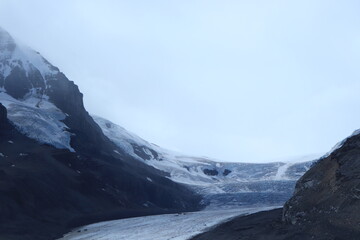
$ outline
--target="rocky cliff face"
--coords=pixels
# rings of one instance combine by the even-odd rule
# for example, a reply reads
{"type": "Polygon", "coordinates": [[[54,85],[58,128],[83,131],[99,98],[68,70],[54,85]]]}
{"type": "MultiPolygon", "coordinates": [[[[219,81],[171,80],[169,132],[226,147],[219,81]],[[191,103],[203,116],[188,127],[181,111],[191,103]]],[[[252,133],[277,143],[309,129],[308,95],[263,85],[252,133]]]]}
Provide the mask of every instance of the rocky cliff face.
{"type": "Polygon", "coordinates": [[[6,123],[7,125],[7,111],[5,107],[0,103],[0,128],[4,127],[5,125],[6,123]]]}
{"type": "Polygon", "coordinates": [[[297,182],[295,192],[292,198],[285,204],[283,214],[283,221],[293,225],[307,227],[308,231],[316,235],[320,236],[326,233],[330,236],[332,232],[338,232],[355,236],[360,236],[360,139],[360,135],[355,134],[344,141],[341,147],[336,150],[327,157],[321,160],[314,166],[297,182]]]}

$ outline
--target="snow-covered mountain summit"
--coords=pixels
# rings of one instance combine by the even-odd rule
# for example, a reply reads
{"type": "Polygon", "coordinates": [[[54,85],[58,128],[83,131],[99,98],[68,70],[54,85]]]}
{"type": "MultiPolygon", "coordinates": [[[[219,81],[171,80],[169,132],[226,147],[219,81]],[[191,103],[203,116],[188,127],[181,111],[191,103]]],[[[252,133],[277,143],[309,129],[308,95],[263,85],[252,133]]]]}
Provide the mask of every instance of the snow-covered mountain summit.
{"type": "Polygon", "coordinates": [[[56,76],[60,73],[58,69],[52,65],[37,52],[27,47],[17,43],[6,31],[0,28],[0,102],[8,109],[8,117],[13,124],[23,133],[29,137],[37,140],[42,143],[46,143],[56,147],[68,149],[74,151],[70,144],[70,138],[71,134],[67,131],[68,127],[61,121],[66,118],[66,114],[59,109],[50,99],[52,83],[51,82],[57,79],[56,76]]]}
{"type": "Polygon", "coordinates": [[[59,69],[52,65],[37,52],[28,47],[18,43],[11,37],[11,35],[4,30],[0,28],[0,87],[4,88],[12,96],[16,98],[21,98],[28,94],[46,95],[46,91],[51,87],[47,82],[53,80],[55,75],[59,73],[59,69]]]}
{"type": "Polygon", "coordinates": [[[0,28],[0,101],[8,109],[8,117],[13,124],[24,134],[43,143],[55,146],[55,147],[75,151],[74,146],[91,149],[90,145],[95,146],[105,146],[106,139],[103,135],[99,128],[85,110],[83,103],[82,95],[76,85],[71,81],[56,67],[50,63],[37,52],[26,46],[17,42],[9,33],[0,28]],[[86,144],[78,138],[86,137],[86,144]]]}

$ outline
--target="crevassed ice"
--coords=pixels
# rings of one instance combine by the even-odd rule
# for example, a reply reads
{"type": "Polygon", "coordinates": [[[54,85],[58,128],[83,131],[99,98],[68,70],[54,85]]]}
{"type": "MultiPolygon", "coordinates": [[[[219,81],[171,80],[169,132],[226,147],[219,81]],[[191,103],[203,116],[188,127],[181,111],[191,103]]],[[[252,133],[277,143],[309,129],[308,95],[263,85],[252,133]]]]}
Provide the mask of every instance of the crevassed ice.
{"type": "Polygon", "coordinates": [[[48,144],[60,149],[67,149],[73,152],[76,151],[70,146],[71,133],[67,131],[68,127],[62,122],[66,117],[66,115],[54,105],[45,99],[42,99],[31,96],[23,100],[16,100],[4,92],[0,92],[0,102],[7,108],[8,114],[8,118],[15,126],[18,130],[28,137],[36,140],[41,143],[48,144]]]}

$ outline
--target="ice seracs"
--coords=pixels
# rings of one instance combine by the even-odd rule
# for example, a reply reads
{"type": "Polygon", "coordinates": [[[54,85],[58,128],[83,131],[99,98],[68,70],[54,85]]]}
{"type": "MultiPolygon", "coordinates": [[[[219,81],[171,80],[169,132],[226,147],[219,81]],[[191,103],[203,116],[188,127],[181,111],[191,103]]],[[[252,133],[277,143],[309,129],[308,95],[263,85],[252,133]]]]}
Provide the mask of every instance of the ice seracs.
{"type": "Polygon", "coordinates": [[[13,98],[4,92],[0,92],[0,101],[7,109],[8,118],[12,124],[16,126],[17,129],[25,135],[42,143],[52,145],[60,149],[68,149],[71,151],[75,151],[70,145],[71,133],[67,131],[67,126],[61,121],[66,118],[65,114],[58,109],[55,105],[48,101],[39,99],[35,97],[30,97],[25,99],[19,100],[13,98]]]}

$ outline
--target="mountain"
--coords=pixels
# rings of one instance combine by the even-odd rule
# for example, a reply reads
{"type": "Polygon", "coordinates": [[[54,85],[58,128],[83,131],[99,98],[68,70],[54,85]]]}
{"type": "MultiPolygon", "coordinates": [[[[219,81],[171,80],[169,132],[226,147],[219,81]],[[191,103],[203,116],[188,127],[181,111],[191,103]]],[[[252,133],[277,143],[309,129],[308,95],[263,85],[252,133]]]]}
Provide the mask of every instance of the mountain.
{"type": "Polygon", "coordinates": [[[82,96],[77,86],[38,53],[17,43],[5,30],[0,29],[0,194],[0,239],[52,239],[67,231],[72,227],[102,220],[159,213],[198,210],[200,197],[187,188],[166,178],[164,173],[132,158],[109,140],[84,108],[82,96]]]}
{"type": "Polygon", "coordinates": [[[193,240],[218,239],[225,239],[229,240],[242,239],[254,239],[282,240],[289,239],[302,240],[313,239],[326,240],[330,239],[347,240],[357,240],[360,236],[360,217],[359,215],[360,207],[360,130],[359,129],[347,138],[340,142],[327,154],[318,161],[297,181],[295,191],[293,195],[286,203],[283,208],[257,213],[242,217],[238,217],[207,232],[196,236],[193,240]]]}
{"type": "Polygon", "coordinates": [[[144,215],[198,210],[204,208],[229,208],[259,205],[281,205],[291,196],[297,179],[313,164],[315,157],[302,158],[299,162],[277,162],[260,164],[220,162],[206,158],[189,156],[167,150],[146,141],[115,124],[100,117],[90,116],[84,107],[82,94],[76,85],[37,52],[16,42],[5,30],[0,29],[0,239],[50,239],[60,236],[73,227],[104,220],[144,215]]]}
{"type": "Polygon", "coordinates": [[[180,183],[195,191],[203,197],[202,204],[208,208],[231,208],[243,206],[258,205],[281,205],[291,197],[296,182],[310,167],[319,156],[313,155],[307,156],[287,162],[275,162],[258,164],[254,163],[224,162],[215,161],[208,158],[188,156],[183,154],[167,150],[146,141],[116,124],[98,116],[93,116],[93,118],[108,138],[131,157],[150,166],[167,173],[167,177],[173,181],[180,183]]]}

